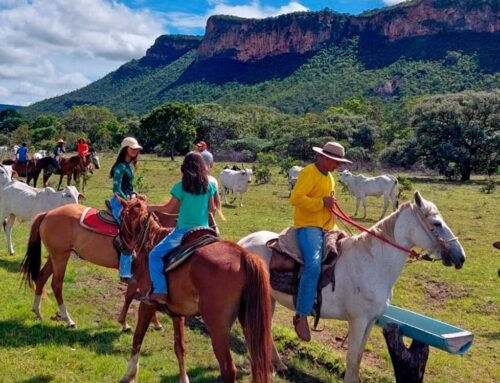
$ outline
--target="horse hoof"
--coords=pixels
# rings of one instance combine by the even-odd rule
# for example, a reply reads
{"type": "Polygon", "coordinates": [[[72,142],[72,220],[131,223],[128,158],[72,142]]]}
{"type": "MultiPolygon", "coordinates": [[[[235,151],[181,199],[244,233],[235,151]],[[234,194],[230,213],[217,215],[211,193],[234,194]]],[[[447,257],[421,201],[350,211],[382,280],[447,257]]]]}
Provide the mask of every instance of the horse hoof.
{"type": "Polygon", "coordinates": [[[124,327],[122,329],[122,333],[130,333],[132,332],[132,328],[129,326],[124,327]]]}
{"type": "Polygon", "coordinates": [[[163,331],[163,329],[164,329],[162,325],[161,324],[159,325],[155,325],[153,326],[154,330],[160,332],[158,331],[163,331]]]}
{"type": "Polygon", "coordinates": [[[69,323],[68,325],[67,323],[67,328],[75,329],[76,328],[76,324],[74,323],[69,323]]]}

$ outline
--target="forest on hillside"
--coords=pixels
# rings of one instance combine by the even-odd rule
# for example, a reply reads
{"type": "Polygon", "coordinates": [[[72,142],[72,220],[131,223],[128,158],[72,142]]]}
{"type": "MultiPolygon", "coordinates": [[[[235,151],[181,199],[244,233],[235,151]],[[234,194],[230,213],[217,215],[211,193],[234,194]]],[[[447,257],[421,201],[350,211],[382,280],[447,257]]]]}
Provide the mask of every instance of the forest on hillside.
{"type": "Polygon", "coordinates": [[[141,116],[134,113],[114,113],[106,107],[90,105],[74,106],[63,114],[43,114],[31,119],[13,109],[0,111],[0,145],[29,144],[30,152],[40,149],[52,149],[59,138],[64,138],[70,150],[75,149],[78,137],[87,137],[93,149],[99,151],[116,150],[124,136],[131,135],[137,137],[147,152],[171,156],[184,154],[193,148],[195,142],[202,139],[208,142],[217,161],[256,161],[262,164],[280,163],[284,169],[311,160],[313,155],[312,146],[321,146],[328,141],[340,141],[346,148],[348,157],[357,163],[373,167],[380,165],[407,168],[417,167],[435,170],[451,179],[469,180],[472,173],[497,174],[500,163],[500,90],[474,92],[470,91],[408,98],[396,108],[377,97],[349,98],[320,111],[298,115],[284,112],[276,108],[254,104],[233,104],[226,106],[215,103],[196,103],[168,102],[141,116]]]}

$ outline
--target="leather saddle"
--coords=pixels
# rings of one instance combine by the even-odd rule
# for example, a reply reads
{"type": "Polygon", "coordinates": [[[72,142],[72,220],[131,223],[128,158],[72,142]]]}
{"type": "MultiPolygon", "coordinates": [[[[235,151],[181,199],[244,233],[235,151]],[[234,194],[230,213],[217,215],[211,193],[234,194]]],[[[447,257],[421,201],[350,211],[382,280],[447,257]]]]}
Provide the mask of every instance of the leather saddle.
{"type": "Polygon", "coordinates": [[[164,266],[164,273],[172,270],[176,268],[185,261],[199,248],[218,241],[220,240],[215,229],[204,227],[198,227],[189,231],[184,235],[180,246],[167,253],[163,258],[164,266]]]}
{"type": "MultiPolygon", "coordinates": [[[[267,242],[266,246],[272,250],[272,254],[269,266],[271,286],[274,290],[282,292],[286,294],[293,295],[295,302],[298,291],[298,286],[303,266],[303,262],[298,245],[296,228],[287,228],[280,234],[278,238],[274,238],[267,242]]],[[[331,283],[333,292],[335,288],[335,265],[341,253],[342,239],[346,238],[347,234],[343,231],[335,230],[326,233],[324,239],[324,251],[322,265],[322,269],[317,288],[315,311],[317,317],[319,316],[321,305],[321,293],[322,289],[331,283]]]]}

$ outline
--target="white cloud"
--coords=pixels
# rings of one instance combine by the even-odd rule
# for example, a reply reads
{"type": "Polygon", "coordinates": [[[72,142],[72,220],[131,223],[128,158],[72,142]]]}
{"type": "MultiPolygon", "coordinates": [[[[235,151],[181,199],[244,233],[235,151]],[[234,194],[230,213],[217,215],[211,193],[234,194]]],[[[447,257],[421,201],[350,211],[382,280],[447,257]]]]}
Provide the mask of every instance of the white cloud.
{"type": "Polygon", "coordinates": [[[391,6],[389,5],[393,5],[404,2],[407,0],[383,0],[384,4],[391,6]]]}
{"type": "Polygon", "coordinates": [[[161,17],[147,10],[134,10],[113,0],[0,0],[0,79],[2,86],[0,90],[0,103],[27,104],[43,98],[55,96],[85,85],[109,72],[130,59],[142,57],[157,37],[165,32],[161,17]]]}
{"type": "Polygon", "coordinates": [[[264,6],[257,0],[251,0],[248,4],[238,5],[231,5],[225,0],[208,0],[209,8],[205,14],[201,16],[192,14],[176,12],[174,13],[165,13],[165,17],[167,21],[167,26],[171,26],[183,30],[188,33],[196,29],[204,28],[206,24],[206,20],[213,15],[230,15],[245,18],[255,18],[259,19],[276,16],[283,14],[301,11],[307,11],[308,9],[298,2],[292,1],[286,5],[280,7],[264,6]]]}

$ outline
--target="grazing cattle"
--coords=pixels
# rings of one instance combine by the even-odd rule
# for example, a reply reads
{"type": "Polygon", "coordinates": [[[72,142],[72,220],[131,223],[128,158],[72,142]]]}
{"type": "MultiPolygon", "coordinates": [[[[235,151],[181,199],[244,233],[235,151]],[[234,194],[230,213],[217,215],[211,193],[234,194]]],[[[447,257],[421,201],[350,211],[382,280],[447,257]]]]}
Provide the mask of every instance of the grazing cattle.
{"type": "Polygon", "coordinates": [[[221,194],[224,199],[224,202],[227,203],[227,193],[229,190],[233,192],[234,197],[231,203],[235,201],[237,197],[237,193],[240,193],[240,207],[243,207],[243,195],[247,190],[248,184],[251,180],[252,170],[243,168],[245,169],[237,171],[230,169],[225,169],[221,172],[219,177],[222,188],[221,189],[221,194]]]}
{"type": "Polygon", "coordinates": [[[241,170],[241,168],[236,165],[234,165],[231,167],[230,168],[227,164],[223,169],[229,169],[237,171],[241,170]]]}
{"type": "Polygon", "coordinates": [[[3,222],[4,227],[7,238],[7,247],[10,254],[14,254],[11,235],[13,225],[15,221],[16,217],[23,221],[31,221],[38,213],[52,209],[59,206],[74,203],[78,204],[78,200],[84,198],[74,186],[68,186],[65,190],[56,192],[53,188],[36,189],[22,182],[16,180],[12,180],[7,168],[4,164],[0,169],[0,222],[3,222]]]}
{"type": "Polygon", "coordinates": [[[290,168],[288,172],[288,181],[290,194],[297,181],[298,175],[303,169],[303,167],[295,165],[290,168]]]}
{"type": "Polygon", "coordinates": [[[366,177],[362,175],[353,175],[349,170],[344,170],[340,176],[340,182],[346,185],[351,193],[356,197],[356,206],[354,216],[357,216],[360,201],[362,202],[364,210],[363,220],[366,216],[366,196],[384,196],[384,206],[380,219],[384,218],[390,199],[394,212],[398,207],[398,201],[399,191],[397,178],[388,174],[375,177],[366,177]]]}

